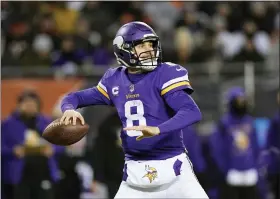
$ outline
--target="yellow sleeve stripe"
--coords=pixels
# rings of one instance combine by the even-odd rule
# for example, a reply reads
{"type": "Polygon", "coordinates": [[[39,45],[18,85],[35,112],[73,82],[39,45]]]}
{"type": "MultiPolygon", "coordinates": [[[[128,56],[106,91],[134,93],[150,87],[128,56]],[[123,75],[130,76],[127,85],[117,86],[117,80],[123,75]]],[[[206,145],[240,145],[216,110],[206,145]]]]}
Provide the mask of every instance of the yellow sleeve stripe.
{"type": "Polygon", "coordinates": [[[184,85],[189,86],[190,86],[190,83],[186,81],[182,81],[182,82],[175,83],[167,87],[161,91],[161,95],[163,95],[170,91],[171,90],[181,86],[186,86],[184,85]]]}
{"type": "Polygon", "coordinates": [[[97,87],[98,91],[104,95],[104,96],[110,100],[109,96],[106,91],[102,89],[98,84],[97,87]]]}

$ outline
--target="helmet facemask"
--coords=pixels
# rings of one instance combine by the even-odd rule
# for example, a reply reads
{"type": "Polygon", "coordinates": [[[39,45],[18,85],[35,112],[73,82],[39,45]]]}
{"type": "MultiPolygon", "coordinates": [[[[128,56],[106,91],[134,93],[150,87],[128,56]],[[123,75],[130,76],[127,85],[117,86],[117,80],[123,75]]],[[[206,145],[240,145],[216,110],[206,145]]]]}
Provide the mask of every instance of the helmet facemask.
{"type": "Polygon", "coordinates": [[[155,69],[161,61],[161,52],[160,45],[158,39],[159,38],[153,37],[151,38],[147,38],[143,40],[139,41],[133,42],[133,48],[132,52],[134,53],[136,62],[136,67],[139,68],[140,68],[146,71],[151,71],[155,69]],[[138,54],[137,55],[136,46],[138,45],[145,42],[151,42],[152,44],[152,50],[145,51],[138,54]]]}
{"type": "Polygon", "coordinates": [[[117,45],[119,51],[118,56],[115,54],[119,63],[124,65],[128,68],[143,69],[141,70],[147,71],[151,71],[155,69],[162,60],[161,59],[161,48],[160,43],[158,37],[152,36],[154,37],[148,37],[141,40],[129,42],[130,43],[122,43],[122,45],[117,45]],[[138,45],[147,41],[151,42],[153,50],[141,52],[138,55],[135,47],[138,45]],[[122,57],[119,55],[123,55],[122,57]]]}

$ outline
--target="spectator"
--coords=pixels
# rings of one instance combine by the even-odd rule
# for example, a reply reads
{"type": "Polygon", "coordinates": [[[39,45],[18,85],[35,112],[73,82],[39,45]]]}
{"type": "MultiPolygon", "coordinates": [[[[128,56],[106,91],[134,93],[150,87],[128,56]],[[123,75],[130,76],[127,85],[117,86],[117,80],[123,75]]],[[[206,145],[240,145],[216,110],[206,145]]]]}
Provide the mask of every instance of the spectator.
{"type": "MultiPolygon", "coordinates": [[[[102,35],[106,36],[108,27],[118,18],[115,15],[115,11],[118,9],[112,10],[111,10],[106,6],[106,2],[88,1],[85,5],[81,12],[82,17],[88,20],[90,28],[90,30],[102,35]]],[[[111,2],[109,3],[114,3],[112,2],[111,2]]]]}
{"type": "Polygon", "coordinates": [[[112,51],[109,51],[109,47],[107,46],[111,45],[111,42],[106,42],[109,40],[103,40],[103,42],[98,46],[97,46],[93,52],[92,57],[92,61],[93,65],[100,66],[105,66],[110,67],[111,65],[111,64],[115,63],[115,57],[112,51]]]}
{"type": "Polygon", "coordinates": [[[77,22],[76,27],[77,27],[75,37],[75,46],[77,50],[84,51],[88,54],[89,53],[93,50],[93,47],[90,41],[90,26],[88,20],[84,18],[80,18],[77,22]]]}
{"type": "Polygon", "coordinates": [[[252,62],[259,62],[264,61],[264,57],[256,50],[256,47],[253,42],[252,38],[248,37],[245,42],[244,46],[241,49],[238,54],[233,57],[232,61],[237,62],[245,62],[249,61],[252,62]]]}
{"type": "Polygon", "coordinates": [[[227,56],[228,60],[232,59],[234,61],[259,61],[264,60],[266,55],[268,54],[270,45],[269,37],[266,32],[258,31],[256,24],[252,21],[248,20],[244,22],[243,30],[238,32],[232,33],[231,39],[231,43],[235,46],[231,52],[231,58],[227,56]],[[246,54],[247,52],[247,55],[243,55],[246,54]]]}
{"type": "Polygon", "coordinates": [[[33,49],[35,53],[35,55],[32,59],[34,64],[40,66],[45,66],[49,67],[51,65],[51,61],[50,58],[53,47],[53,43],[52,39],[48,35],[42,34],[36,36],[33,42],[33,49]]]}
{"type": "MultiPolygon", "coordinates": [[[[59,35],[57,31],[55,22],[53,17],[51,13],[47,14],[46,14],[38,16],[38,20],[34,28],[35,28],[36,32],[43,34],[46,34],[50,36],[53,42],[53,50],[57,50],[59,49],[59,45],[60,41],[59,35]]],[[[35,33],[34,35],[36,35],[35,33]]]]}
{"type": "Polygon", "coordinates": [[[6,48],[3,54],[2,64],[4,65],[13,66],[20,66],[21,59],[25,53],[29,50],[30,46],[31,40],[32,39],[29,34],[31,29],[30,25],[26,22],[21,20],[15,23],[14,23],[9,26],[8,32],[6,35],[6,48]]]}
{"type": "Polygon", "coordinates": [[[80,67],[83,63],[87,55],[84,50],[78,50],[75,48],[75,44],[72,36],[66,36],[61,43],[61,50],[60,50],[55,53],[54,54],[52,58],[52,66],[53,66],[55,70],[60,71],[64,74],[67,75],[74,75],[78,71],[79,65],[80,67]]]}
{"type": "Polygon", "coordinates": [[[54,198],[54,183],[58,180],[56,160],[54,159],[54,155],[61,153],[63,148],[50,145],[40,137],[45,127],[52,121],[47,117],[40,113],[41,104],[39,96],[34,91],[25,91],[19,96],[17,110],[13,113],[5,120],[1,123],[1,174],[2,190],[6,199],[12,199],[16,198],[27,199],[50,199],[54,198]]]}
{"type": "Polygon", "coordinates": [[[219,49],[222,56],[222,59],[226,60],[232,57],[236,52],[236,44],[237,44],[234,39],[235,35],[231,33],[228,29],[228,22],[227,22],[231,12],[232,12],[229,3],[228,3],[222,2],[224,3],[218,3],[217,8],[217,13],[214,15],[212,19],[212,23],[217,32],[217,34],[216,41],[219,49]]]}
{"type": "MultiPolygon", "coordinates": [[[[265,5],[265,2],[250,2],[249,8],[250,10],[250,16],[254,22],[258,25],[260,31],[264,31],[267,34],[271,35],[274,27],[273,20],[276,13],[275,14],[275,10],[271,9],[270,7],[265,5]]],[[[276,7],[278,6],[276,5],[275,5],[276,7]]]]}
{"type": "Polygon", "coordinates": [[[174,6],[171,2],[153,2],[149,1],[151,2],[144,2],[143,12],[152,19],[151,20],[151,21],[154,26],[157,30],[158,34],[160,35],[171,30],[174,26],[175,24],[175,20],[179,17],[181,8],[178,8],[174,6]]]}
{"type": "Polygon", "coordinates": [[[179,62],[179,63],[183,65],[187,63],[188,58],[190,57],[192,52],[194,48],[194,45],[192,35],[188,28],[186,27],[179,27],[181,28],[177,28],[175,35],[175,47],[176,53],[178,57],[177,59],[179,62]]]}
{"type": "Polygon", "coordinates": [[[203,34],[203,26],[199,20],[199,16],[197,12],[193,11],[184,11],[182,17],[180,18],[179,19],[176,24],[176,27],[188,27],[189,31],[190,31],[195,42],[195,44],[199,44],[201,40],[201,38],[200,38],[203,34]]]}
{"type": "Polygon", "coordinates": [[[49,36],[45,34],[40,34],[42,35],[37,35],[34,40],[32,46],[33,47],[32,49],[28,48],[25,53],[21,56],[20,61],[20,66],[31,67],[29,66],[35,65],[41,67],[50,67],[51,65],[51,58],[50,60],[51,53],[53,46],[53,42],[49,36]]]}
{"type": "Polygon", "coordinates": [[[217,45],[223,60],[229,59],[235,53],[236,43],[234,43],[232,39],[235,36],[227,30],[227,23],[225,19],[224,18],[216,17],[218,18],[214,18],[213,23],[214,27],[216,30],[217,31],[216,44],[217,45]]]}
{"type": "Polygon", "coordinates": [[[211,61],[211,59],[215,58],[216,52],[217,52],[216,43],[216,33],[212,28],[205,28],[204,37],[202,37],[201,43],[195,48],[193,53],[189,61],[190,62],[200,63],[205,62],[211,61]]]}
{"type": "Polygon", "coordinates": [[[258,182],[258,164],[259,150],[253,120],[248,111],[249,105],[242,88],[235,87],[229,90],[227,98],[228,98],[228,111],[221,119],[218,123],[215,132],[211,135],[210,142],[210,148],[212,156],[218,167],[223,180],[221,191],[221,199],[241,199],[245,198],[250,199],[254,199],[258,198],[257,184],[258,182]]]}
{"type": "Polygon", "coordinates": [[[79,12],[78,12],[75,10],[68,8],[67,7],[65,2],[59,2],[53,12],[54,19],[56,24],[57,30],[59,34],[74,34],[76,30],[76,27],[77,21],[79,17],[79,12]]]}

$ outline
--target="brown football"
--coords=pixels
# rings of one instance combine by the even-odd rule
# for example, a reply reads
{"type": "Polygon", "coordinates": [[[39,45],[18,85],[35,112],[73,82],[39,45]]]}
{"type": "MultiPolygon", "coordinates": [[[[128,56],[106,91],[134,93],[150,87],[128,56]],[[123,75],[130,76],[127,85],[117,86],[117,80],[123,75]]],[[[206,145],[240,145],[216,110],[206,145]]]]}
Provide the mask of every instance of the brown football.
{"type": "Polygon", "coordinates": [[[60,122],[60,118],[55,120],[46,127],[43,133],[43,138],[47,140],[49,142],[56,145],[66,146],[71,145],[81,140],[87,133],[89,129],[89,125],[87,124],[82,125],[80,120],[78,119],[77,118],[76,125],[71,124],[65,125],[66,124],[60,122]]]}

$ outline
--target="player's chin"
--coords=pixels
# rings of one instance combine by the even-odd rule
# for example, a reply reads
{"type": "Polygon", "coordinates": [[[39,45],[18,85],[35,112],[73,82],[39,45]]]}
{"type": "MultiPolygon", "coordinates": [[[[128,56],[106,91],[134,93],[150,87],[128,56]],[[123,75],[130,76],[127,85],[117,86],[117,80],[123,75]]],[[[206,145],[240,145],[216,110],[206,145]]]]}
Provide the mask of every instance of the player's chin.
{"type": "Polygon", "coordinates": [[[142,70],[147,71],[151,71],[155,69],[157,67],[158,63],[156,59],[147,59],[149,60],[141,61],[141,66],[140,66],[142,70]]]}
{"type": "Polygon", "coordinates": [[[149,72],[154,70],[157,66],[156,65],[154,66],[141,66],[141,69],[144,71],[149,72]]]}

